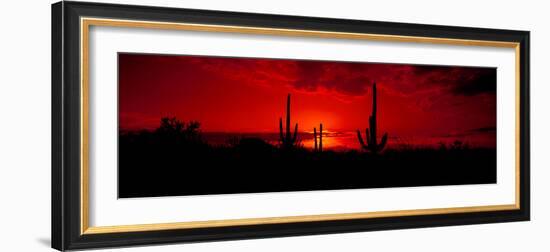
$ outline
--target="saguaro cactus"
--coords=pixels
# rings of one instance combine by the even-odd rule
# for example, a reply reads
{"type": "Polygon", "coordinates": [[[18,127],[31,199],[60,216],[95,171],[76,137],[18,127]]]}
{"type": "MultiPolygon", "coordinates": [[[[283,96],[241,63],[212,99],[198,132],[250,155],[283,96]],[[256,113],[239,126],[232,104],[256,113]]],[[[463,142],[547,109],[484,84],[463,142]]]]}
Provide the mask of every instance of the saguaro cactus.
{"type": "Polygon", "coordinates": [[[298,123],[295,124],[295,128],[293,136],[292,137],[290,126],[290,117],[291,119],[290,112],[291,109],[290,104],[290,95],[289,93],[287,98],[286,115],[286,134],[283,133],[283,122],[281,117],[279,121],[280,131],[280,136],[281,146],[284,148],[291,148],[295,146],[297,137],[298,127],[298,123]]]}
{"type": "Polygon", "coordinates": [[[323,147],[322,136],[323,130],[323,126],[321,122],[320,127],[319,142],[319,152],[322,152],[323,147]]]}
{"type": "Polygon", "coordinates": [[[314,151],[318,152],[322,152],[322,136],[323,126],[321,122],[320,126],[319,139],[319,143],[318,140],[317,135],[317,131],[315,127],[314,128],[314,151]]]}
{"type": "Polygon", "coordinates": [[[317,152],[318,150],[318,144],[317,135],[317,131],[315,127],[314,128],[314,151],[317,152]]]}
{"type": "Polygon", "coordinates": [[[373,86],[373,98],[372,113],[369,117],[369,125],[370,129],[366,128],[365,132],[366,138],[366,144],[363,140],[360,130],[357,130],[357,135],[359,142],[363,149],[367,150],[374,154],[380,152],[386,146],[388,134],[386,132],[382,137],[380,143],[377,143],[377,97],[376,84],[374,81],[373,86]]]}

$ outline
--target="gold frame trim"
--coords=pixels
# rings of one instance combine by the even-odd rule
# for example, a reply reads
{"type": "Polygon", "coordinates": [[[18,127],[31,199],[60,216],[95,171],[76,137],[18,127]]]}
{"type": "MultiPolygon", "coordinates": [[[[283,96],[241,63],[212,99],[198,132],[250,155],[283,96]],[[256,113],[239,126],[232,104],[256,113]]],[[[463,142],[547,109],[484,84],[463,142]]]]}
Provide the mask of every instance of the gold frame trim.
{"type": "Polygon", "coordinates": [[[84,17],[80,19],[81,57],[81,146],[81,187],[80,191],[81,199],[81,225],[80,235],[128,232],[151,231],[183,229],[268,224],[278,224],[285,223],[360,219],[405,216],[482,212],[509,210],[516,210],[520,209],[520,124],[519,120],[520,112],[519,108],[520,100],[520,43],[510,42],[426,37],[390,35],[304,30],[235,26],[143,21],[114,19],[88,18],[84,17]],[[292,216],[257,218],[217,220],[183,222],[90,227],[89,222],[89,94],[89,26],[129,27],[136,28],[195,31],[287,36],[294,36],[324,38],[349,39],[394,42],[425,43],[470,46],[480,46],[510,48],[515,48],[516,102],[516,131],[515,204],[444,208],[405,210],[332,214],[292,216]]]}

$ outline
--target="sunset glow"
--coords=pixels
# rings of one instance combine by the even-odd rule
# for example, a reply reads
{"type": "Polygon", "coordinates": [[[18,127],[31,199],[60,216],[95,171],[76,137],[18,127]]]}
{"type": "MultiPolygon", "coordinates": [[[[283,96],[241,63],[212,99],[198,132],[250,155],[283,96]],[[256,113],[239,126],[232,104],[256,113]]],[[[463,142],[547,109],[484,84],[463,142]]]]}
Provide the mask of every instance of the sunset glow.
{"type": "Polygon", "coordinates": [[[418,65],[270,59],[132,54],[120,53],[119,58],[119,126],[121,130],[155,129],[161,117],[176,117],[184,121],[198,121],[202,132],[232,133],[237,134],[255,133],[272,134],[275,138],[266,140],[275,142],[279,129],[279,118],[285,119],[286,96],[291,93],[291,125],[298,124],[302,145],[312,147],[312,129],[322,123],[324,128],[323,143],[326,148],[358,148],[355,130],[363,132],[368,127],[372,106],[372,84],[376,81],[378,90],[378,134],[388,132],[388,146],[407,145],[432,145],[461,141],[477,146],[496,147],[496,68],[425,66],[418,65]]]}

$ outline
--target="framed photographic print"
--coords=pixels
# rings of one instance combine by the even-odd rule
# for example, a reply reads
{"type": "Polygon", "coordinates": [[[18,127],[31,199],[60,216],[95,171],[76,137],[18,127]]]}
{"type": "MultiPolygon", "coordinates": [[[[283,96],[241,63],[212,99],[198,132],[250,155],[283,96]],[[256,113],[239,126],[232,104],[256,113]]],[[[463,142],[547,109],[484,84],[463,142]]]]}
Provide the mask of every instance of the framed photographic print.
{"type": "Polygon", "coordinates": [[[519,31],[244,13],[61,1],[52,6],[52,248],[64,250],[162,243],[239,239],[519,221],[529,221],[529,31],[519,31]]]}

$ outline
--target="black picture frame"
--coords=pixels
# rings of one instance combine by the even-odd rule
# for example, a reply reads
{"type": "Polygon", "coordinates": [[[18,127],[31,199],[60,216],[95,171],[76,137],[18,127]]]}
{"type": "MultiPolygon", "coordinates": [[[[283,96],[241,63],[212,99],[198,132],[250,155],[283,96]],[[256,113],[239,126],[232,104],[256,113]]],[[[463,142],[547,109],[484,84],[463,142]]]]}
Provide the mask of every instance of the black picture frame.
{"type": "Polygon", "coordinates": [[[530,146],[529,43],[530,36],[528,31],[503,30],[386,22],[350,20],[216,11],[92,3],[70,2],[59,2],[52,5],[52,189],[52,247],[61,251],[66,250],[164,243],[243,239],[383,230],[519,221],[528,221],[530,217],[530,146]],[[390,35],[471,40],[486,40],[519,43],[520,60],[519,117],[519,199],[519,209],[494,211],[423,215],[357,219],[218,227],[95,234],[82,234],[81,211],[81,172],[79,168],[82,156],[80,150],[81,142],[80,77],[80,17],[96,17],[135,20],[142,20],[272,28],[390,35]]]}

